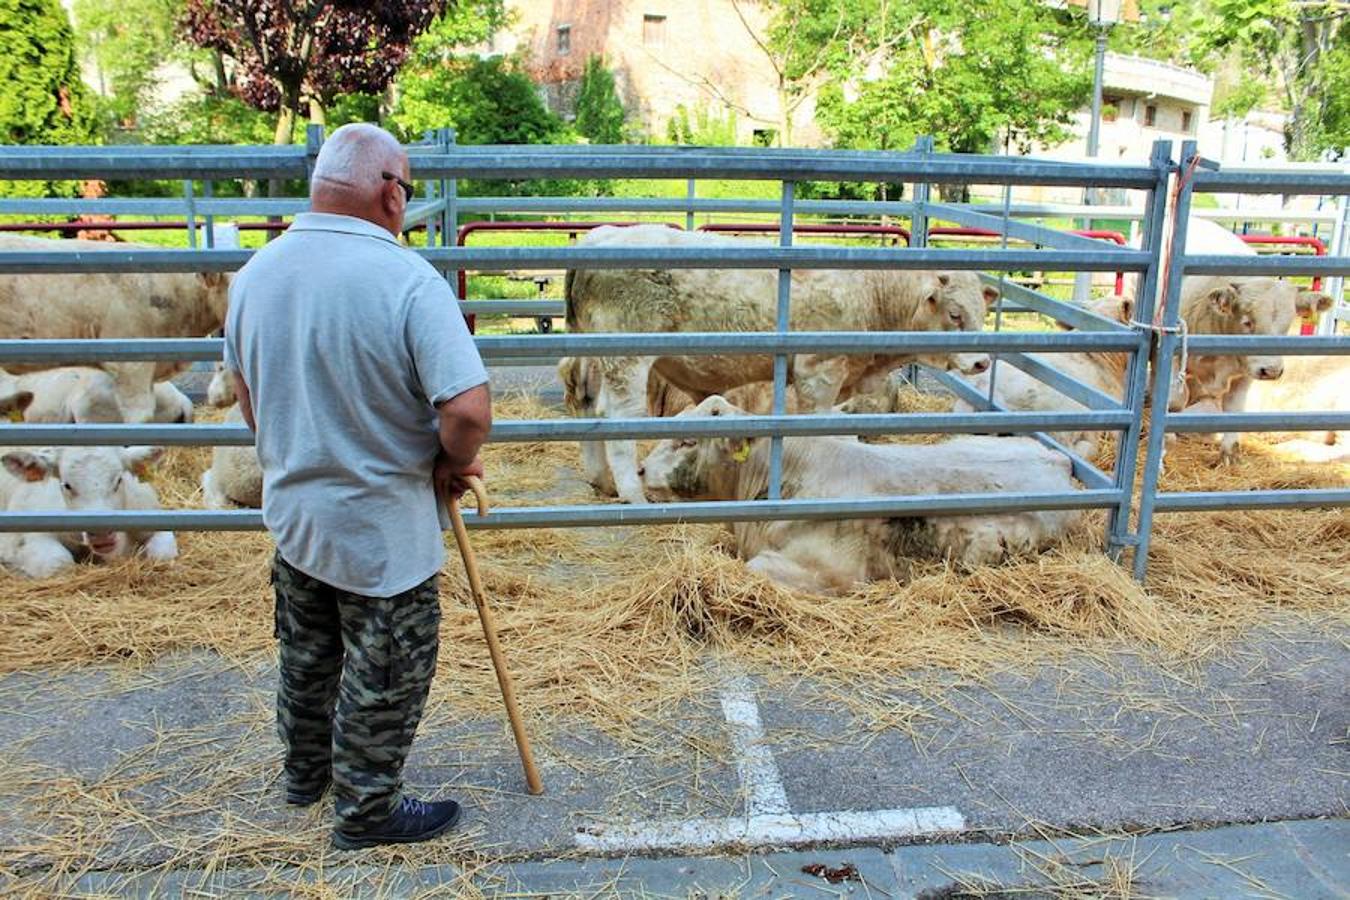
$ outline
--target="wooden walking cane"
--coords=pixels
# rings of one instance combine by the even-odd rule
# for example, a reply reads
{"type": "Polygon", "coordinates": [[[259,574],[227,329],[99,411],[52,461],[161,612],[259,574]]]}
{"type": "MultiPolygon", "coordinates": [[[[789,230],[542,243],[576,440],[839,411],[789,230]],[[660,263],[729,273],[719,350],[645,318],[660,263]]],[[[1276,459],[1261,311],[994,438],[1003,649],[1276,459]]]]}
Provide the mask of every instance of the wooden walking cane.
{"type": "MultiPolygon", "coordinates": [[[[486,601],[475,559],[461,513],[459,498],[451,498],[448,503],[453,530],[470,584],[472,596],[482,625],[492,662],[524,769],[529,792],[536,795],[543,793],[543,785],[534,761],[531,749],[515,699],[512,680],[499,644],[493,619],[486,601]]],[[[489,508],[484,484],[477,476],[470,476],[467,481],[476,498],[479,515],[486,514],[489,508]]]]}

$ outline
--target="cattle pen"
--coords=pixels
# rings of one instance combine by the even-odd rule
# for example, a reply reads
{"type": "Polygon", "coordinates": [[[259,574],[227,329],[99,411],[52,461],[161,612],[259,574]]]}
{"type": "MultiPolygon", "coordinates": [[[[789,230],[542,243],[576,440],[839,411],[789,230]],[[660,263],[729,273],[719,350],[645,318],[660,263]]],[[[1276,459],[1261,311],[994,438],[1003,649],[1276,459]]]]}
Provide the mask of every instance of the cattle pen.
{"type": "MultiPolygon", "coordinates": [[[[1250,894],[1260,870],[1216,839],[1228,822],[1312,830],[1344,826],[1344,630],[1350,553],[1350,465],[1293,463],[1260,440],[1231,466],[1213,466],[1213,448],[1190,439],[1162,451],[1166,431],[1214,431],[1215,417],[1168,414],[1160,397],[1179,358],[1273,347],[1283,354],[1346,354],[1343,336],[1237,337],[1182,333],[1177,302],[1182,275],[1222,268],[1322,275],[1335,296],[1350,265],[1342,219],[1324,257],[1182,256],[1188,203],[1195,193],[1281,190],[1343,196],[1350,177],[1325,171],[1223,172],[1161,141],[1146,162],[1104,165],[938,154],[926,140],[907,153],[660,147],[460,147],[443,131],[408,149],[421,192],[408,211],[409,240],[453,285],[462,271],[488,299],[459,298],[465,316],[562,314],[556,299],[509,297],[482,274],[590,268],[757,268],[775,273],[776,326],[759,332],[478,334],[494,385],[496,426],[484,453],[493,512],[466,516],[547,789],[542,797],[525,795],[464,576],[454,560],[441,571],[441,655],[406,781],[416,794],[463,797],[467,827],[437,843],[354,857],[329,850],[330,805],[297,811],[281,803],[272,704],[275,639],[266,561],[272,549],[256,509],[209,510],[199,478],[214,446],[248,448],[252,435],[210,410],[194,424],[7,424],[10,446],[169,445],[150,475],[162,512],[0,511],[0,531],[157,527],[182,532],[179,557],[76,565],[52,579],[7,578],[0,653],[0,890],[26,895],[540,896],[512,866],[555,872],[549,896],[653,896],[622,882],[645,862],[679,867],[677,896],[754,849],[798,849],[771,859],[775,897],[821,891],[904,897],[870,865],[898,849],[936,855],[907,871],[948,895],[1155,897],[1171,876],[1150,874],[1150,854],[1174,869],[1190,860],[1229,879],[1213,896],[1250,894]],[[860,435],[870,442],[924,442],[972,432],[1030,435],[1071,464],[1080,489],[1060,494],[984,493],[754,500],[623,505],[598,497],[581,476],[584,441],[742,434],[786,452],[800,436],[860,435]],[[1055,548],[965,570],[940,557],[842,594],[806,594],[765,579],[730,552],[723,522],[857,519],[1054,508],[1086,509],[1055,548]],[[572,418],[551,396],[558,357],[665,352],[776,357],[770,414],[705,418],[572,418]],[[982,332],[793,331],[793,269],[966,269],[1000,292],[982,332]],[[788,357],[805,350],[844,354],[899,347],[912,352],[993,354],[993,380],[1026,376],[1076,402],[1080,411],[1012,412],[953,374],[919,365],[889,413],[787,415],[788,357]],[[657,220],[693,233],[707,217],[755,216],[754,231],[772,225],[777,244],[633,248],[457,244],[479,216],[540,220],[554,213],[553,232],[609,221],[657,220]],[[1096,207],[1101,231],[1135,215],[1135,247],[1067,232],[1082,212],[1017,200],[1013,189],[1037,185],[1121,191],[1134,204],[1096,207]],[[470,196],[483,181],[552,178],[666,180],[680,196],[470,196]],[[1136,284],[1139,302],[1126,322],[1065,301],[1024,274],[1082,271],[1136,284]],[[1052,362],[1078,352],[1126,358],[1123,393],[1088,386],[1052,362]],[[904,182],[900,200],[803,200],[801,186],[830,180],[904,182]],[[1021,872],[978,870],[957,855],[1048,836],[1021,872]],[[1092,456],[1052,437],[1081,427],[1110,434],[1092,456]],[[974,247],[933,246],[953,230],[997,234],[974,247]],[[836,886],[806,873],[821,861],[862,881],[836,886]],[[982,202],[941,202],[955,184],[976,185],[982,202]],[[1082,835],[1087,858],[1066,853],[1063,835],[1082,835]],[[755,197],[708,197],[712,180],[755,197]],[[1178,848],[1153,855],[1147,838],[1176,839],[1178,848]],[[870,238],[833,238],[841,222],[870,238]]],[[[322,143],[313,127],[305,147],[0,147],[0,180],[173,180],[178,198],[0,199],[0,216],[165,216],[181,249],[0,252],[0,280],[10,273],[235,271],[250,257],[227,238],[226,220],[289,217],[308,208],[304,197],[226,196],[238,180],[302,182],[322,143]]],[[[219,362],[219,338],[0,340],[0,365],[159,359],[219,362]]],[[[1221,429],[1347,429],[1346,412],[1225,415],[1221,429]]],[[[720,895],[749,895],[739,872],[720,895]]]]}
{"type": "MultiPolygon", "coordinates": [[[[773,414],[727,420],[587,419],[499,422],[492,442],[585,441],[682,436],[772,436],[770,491],[764,500],[638,506],[582,505],[497,510],[468,521],[471,528],[520,528],[879,517],[1086,508],[1107,510],[1107,553],[1132,552],[1136,578],[1145,575],[1153,514],[1212,509],[1350,506],[1350,489],[1158,492],[1164,432],[1346,429],[1347,412],[1167,416],[1163,403],[1146,410],[1147,380],[1165,393],[1177,353],[1346,354],[1350,342],[1336,335],[1292,336],[1182,335],[1178,323],[1181,277],[1189,273],[1344,276],[1350,269],[1347,256],[1263,258],[1184,256],[1185,225],[1193,193],[1203,191],[1350,194],[1350,175],[1328,173],[1216,171],[1187,142],[1174,162],[1170,142],[1159,142],[1147,163],[1110,165],[935,153],[925,141],[906,153],[663,147],[456,147],[443,132],[411,148],[412,174],[427,187],[406,224],[426,226],[425,258],[446,273],[484,268],[531,270],[564,267],[768,268],[779,271],[777,332],[480,336],[477,344],[486,361],[552,360],[560,356],[756,353],[775,356],[773,414]],[[775,180],[781,184],[777,247],[643,248],[452,247],[464,208],[477,208],[456,190],[460,179],[517,179],[527,177],[775,180]],[[786,436],[973,432],[1029,434],[1068,456],[1084,490],[1061,494],[977,494],[806,500],[781,498],[781,441],[786,436]],[[937,376],[980,412],[787,416],[783,407],[788,357],[797,353],[868,353],[882,350],[919,353],[988,352],[1088,407],[1082,412],[1008,412],[950,375],[937,376]],[[1038,312],[1073,330],[1056,333],[788,332],[793,268],[974,270],[1001,290],[1000,305],[1038,312]],[[1012,186],[1043,185],[1138,191],[1144,198],[1141,248],[1120,247],[1018,220],[1010,215],[1012,186]],[[1028,269],[1135,273],[1138,303],[1133,323],[1117,323],[994,274],[1028,269]],[[794,245],[793,218],[807,211],[909,214],[911,246],[899,249],[794,245]],[[1106,395],[1026,355],[1030,352],[1127,352],[1131,360],[1123,399],[1106,395]],[[796,200],[798,182],[833,180],[898,180],[915,185],[910,203],[833,203],[796,200]],[[1119,434],[1115,472],[1105,472],[1047,435],[1063,429],[1100,429],[1119,434]],[[1005,191],[1003,213],[931,199],[932,184],[991,184],[1005,191]],[[939,220],[999,233],[1001,248],[930,248],[930,222],[939,220]],[[1008,240],[1031,241],[1037,249],[1009,249],[1008,240]],[[1157,365],[1147,364],[1156,341],[1157,365]]],[[[2,273],[232,271],[247,261],[249,251],[213,247],[212,224],[218,214],[294,214],[303,199],[212,199],[213,179],[304,178],[323,138],[314,130],[306,147],[0,147],[0,177],[11,179],[170,178],[184,181],[192,249],[77,253],[13,252],[0,255],[2,273]],[[205,247],[196,247],[196,219],[205,224],[205,247]]],[[[222,355],[218,338],[150,340],[0,340],[0,364],[153,360],[215,361],[222,355]]],[[[252,437],[242,425],[17,425],[8,429],[8,445],[249,444],[252,437]]],[[[259,529],[262,517],[251,511],[168,510],[95,514],[44,512],[0,514],[0,530],[15,531],[121,528],[212,531],[259,529]]],[[[83,201],[4,201],[0,212],[159,212],[177,201],[99,199],[83,201]]],[[[588,211],[683,209],[691,220],[695,209],[769,209],[764,201],[695,201],[688,201],[573,200],[588,211]]]]}

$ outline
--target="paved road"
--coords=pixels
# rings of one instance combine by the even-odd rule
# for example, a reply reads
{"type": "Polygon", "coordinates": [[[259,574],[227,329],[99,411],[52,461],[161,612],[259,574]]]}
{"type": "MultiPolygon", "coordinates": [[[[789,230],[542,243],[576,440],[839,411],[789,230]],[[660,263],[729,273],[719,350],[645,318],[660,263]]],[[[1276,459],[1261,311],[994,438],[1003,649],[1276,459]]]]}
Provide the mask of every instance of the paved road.
{"type": "MultiPolygon", "coordinates": [[[[711,659],[726,675],[719,693],[650,728],[637,744],[620,744],[581,722],[556,732],[537,748],[549,792],[541,799],[525,796],[511,740],[500,720],[463,720],[444,704],[430,710],[407,773],[412,790],[464,797],[470,814],[462,849],[537,861],[576,856],[647,858],[715,853],[746,846],[888,848],[922,842],[966,843],[1347,816],[1350,654],[1344,639],[1308,634],[1291,643],[1287,634],[1246,643],[1233,656],[1180,679],[1127,656],[1109,667],[1075,660],[1025,676],[914,693],[898,686],[893,700],[906,722],[881,729],[823,705],[825,697],[808,683],[784,690],[711,659]]],[[[269,698],[275,671],[267,660],[242,666],[202,653],[161,660],[144,670],[88,669],[56,674],[16,674],[0,679],[0,738],[10,775],[0,788],[0,866],[38,874],[53,861],[42,849],[42,835],[68,834],[72,819],[87,823],[100,840],[81,844],[96,869],[123,873],[215,847],[222,821],[324,854],[328,811],[295,812],[280,804],[269,698]],[[81,786],[75,796],[53,799],[56,784],[81,786]]],[[[1345,880],[1345,859],[1318,855],[1319,866],[1345,880]]]]}

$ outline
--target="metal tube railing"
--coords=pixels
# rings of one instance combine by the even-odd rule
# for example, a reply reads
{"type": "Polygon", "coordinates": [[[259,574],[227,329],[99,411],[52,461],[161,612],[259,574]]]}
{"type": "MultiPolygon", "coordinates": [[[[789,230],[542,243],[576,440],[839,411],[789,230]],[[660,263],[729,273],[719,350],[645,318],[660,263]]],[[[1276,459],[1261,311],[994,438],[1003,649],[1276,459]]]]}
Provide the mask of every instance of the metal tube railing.
{"type": "MultiPolygon", "coordinates": [[[[1350,177],[1341,172],[1192,172],[1193,142],[1185,148],[1170,275],[1161,283],[1166,192],[1173,169],[1169,144],[1159,141],[1146,167],[936,154],[927,140],[908,153],[616,147],[454,147],[443,132],[412,152],[413,177],[436,182],[436,189],[410,211],[414,221],[432,223],[422,255],[440,269],[675,268],[761,268],[780,273],[774,331],[747,333],[613,334],[483,337],[477,343],[486,361],[532,361],[567,355],[771,355],[775,360],[773,415],[708,419],[560,419],[497,423],[491,438],[497,442],[622,439],[683,435],[768,437],[779,461],[786,436],[910,433],[1026,433],[1067,456],[1086,491],[1027,495],[963,495],[507,509],[468,519],[471,527],[553,527],[681,522],[889,517],[1104,507],[1110,511],[1109,545],[1113,552],[1134,544],[1136,575],[1143,577],[1153,512],[1226,508],[1297,508],[1350,504],[1350,490],[1157,492],[1163,432],[1340,429],[1350,426],[1347,413],[1170,415],[1156,403],[1142,473],[1138,530],[1129,529],[1150,339],[1148,329],[1132,328],[985,273],[1018,269],[1140,272],[1137,320],[1152,322],[1155,289],[1164,297],[1154,393],[1164,397],[1177,345],[1178,291],[1184,274],[1350,274],[1350,258],[1188,257],[1180,254],[1194,190],[1350,194],[1350,177]],[[1011,363],[1090,408],[1071,412],[1007,412],[946,372],[938,378],[982,412],[975,413],[783,416],[787,358],[797,353],[918,355],[1002,351],[1011,363]],[[788,332],[792,270],[821,268],[980,270],[985,283],[999,284],[1008,299],[1080,330],[1065,333],[973,332],[788,332]],[[523,210],[661,212],[777,212],[780,246],[713,248],[460,248],[444,246],[461,213],[523,210]],[[927,188],[939,182],[1117,187],[1145,191],[1145,209],[1093,207],[1094,215],[1144,220],[1143,250],[1115,248],[1008,218],[1063,215],[1063,207],[1040,204],[956,205],[930,203],[927,188]],[[555,177],[682,178],[692,186],[684,198],[460,198],[457,178],[555,177]],[[912,215],[913,249],[792,246],[794,215],[912,215]],[[1130,353],[1124,401],[1111,397],[1024,353],[1096,352],[1130,353]],[[870,180],[914,182],[914,201],[796,201],[794,180],[870,180]],[[934,216],[1052,246],[1047,250],[927,248],[928,220],[934,216]],[[1109,476],[1046,434],[1074,430],[1112,430],[1121,434],[1115,472],[1109,476]],[[695,178],[774,179],[784,184],[779,201],[701,200],[692,188],[695,178]]],[[[306,147],[74,148],[0,148],[0,178],[159,177],[185,182],[185,197],[172,200],[0,200],[0,213],[95,211],[189,216],[293,214],[309,207],[305,199],[244,200],[209,197],[211,178],[305,178],[319,143],[313,134],[306,147]],[[203,197],[192,192],[191,180],[204,180],[203,197]]],[[[247,250],[0,253],[0,273],[233,271],[248,261],[247,250]]],[[[208,339],[0,340],[0,363],[220,359],[221,341],[208,339]]],[[[21,425],[9,430],[11,445],[144,443],[249,445],[251,433],[235,425],[21,425]]],[[[0,531],[124,528],[226,529],[262,527],[257,512],[162,511],[107,514],[22,513],[0,514],[0,531]]],[[[1347,340],[1333,337],[1192,335],[1192,353],[1346,354],[1347,340]]],[[[1263,212],[1205,210],[1201,216],[1267,222],[1263,212]]],[[[1278,217],[1332,222],[1332,215],[1278,217]]],[[[476,301],[482,307],[518,301],[476,301]]]]}

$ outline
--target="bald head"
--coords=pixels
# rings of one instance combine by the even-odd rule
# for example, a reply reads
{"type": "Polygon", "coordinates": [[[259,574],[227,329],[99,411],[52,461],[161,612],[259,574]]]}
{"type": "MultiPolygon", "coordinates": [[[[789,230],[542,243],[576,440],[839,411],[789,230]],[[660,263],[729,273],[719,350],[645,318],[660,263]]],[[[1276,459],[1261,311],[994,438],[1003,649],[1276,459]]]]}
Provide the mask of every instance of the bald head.
{"type": "Polygon", "coordinates": [[[385,172],[405,181],[409,180],[408,155],[391,134],[375,125],[364,123],[352,123],[339,128],[322,144],[311,179],[311,207],[313,211],[353,216],[371,221],[396,235],[401,231],[407,202],[402,188],[395,179],[385,178],[385,172]]]}

